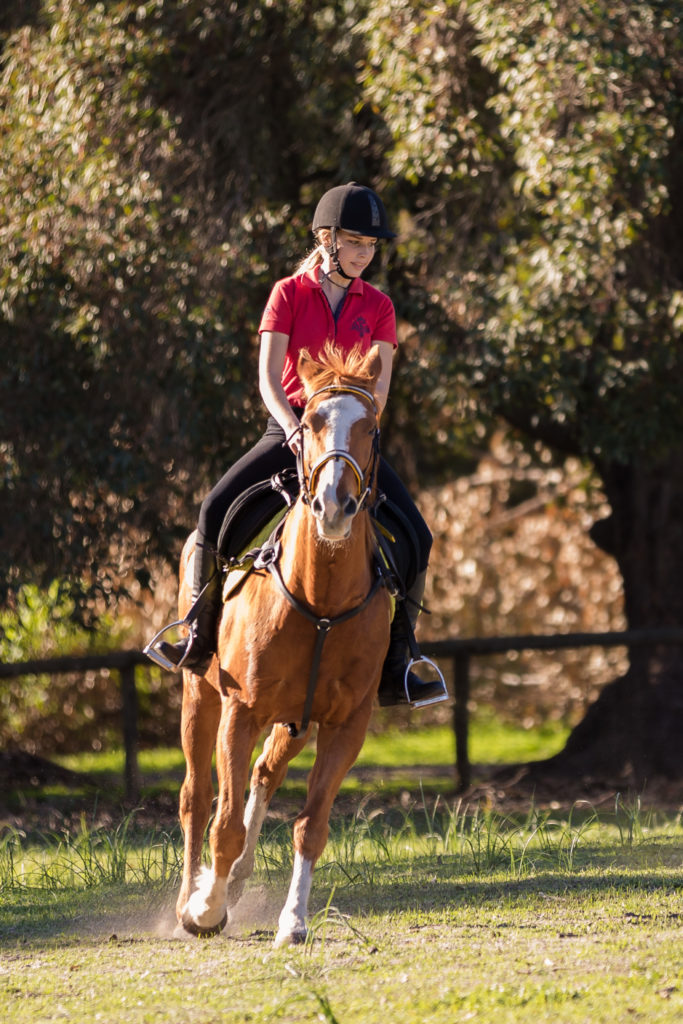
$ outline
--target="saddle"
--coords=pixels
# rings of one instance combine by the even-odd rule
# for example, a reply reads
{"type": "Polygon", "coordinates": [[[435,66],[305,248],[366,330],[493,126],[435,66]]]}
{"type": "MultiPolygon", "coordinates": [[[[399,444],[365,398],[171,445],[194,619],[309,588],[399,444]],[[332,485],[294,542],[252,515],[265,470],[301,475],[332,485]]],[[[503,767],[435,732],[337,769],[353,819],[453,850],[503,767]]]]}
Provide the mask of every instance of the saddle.
{"type": "Polygon", "coordinates": [[[420,552],[416,532],[408,519],[396,504],[382,494],[378,499],[372,514],[376,537],[382,556],[392,572],[397,584],[397,596],[403,597],[412,587],[418,574],[420,552]]]}
{"type": "MultiPolygon", "coordinates": [[[[231,504],[224,518],[217,544],[217,558],[228,569],[247,562],[253,563],[257,548],[267,545],[268,539],[298,495],[299,481],[295,470],[284,470],[271,478],[249,487],[231,504]]],[[[381,494],[372,511],[375,534],[384,565],[385,574],[392,578],[393,590],[396,596],[403,596],[411,587],[417,575],[419,560],[418,541],[411,524],[398,506],[381,494]]]]}

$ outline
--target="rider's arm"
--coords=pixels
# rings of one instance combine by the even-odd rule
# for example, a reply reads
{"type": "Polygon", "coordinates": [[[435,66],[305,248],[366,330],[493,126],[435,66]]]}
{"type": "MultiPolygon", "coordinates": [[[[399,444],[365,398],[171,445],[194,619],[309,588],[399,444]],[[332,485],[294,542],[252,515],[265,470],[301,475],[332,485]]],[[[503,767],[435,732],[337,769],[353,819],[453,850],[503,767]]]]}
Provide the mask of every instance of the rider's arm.
{"type": "MultiPolygon", "coordinates": [[[[281,382],[289,339],[289,335],[278,332],[263,331],[261,335],[259,358],[259,387],[261,395],[268,411],[279,423],[288,439],[299,428],[299,421],[293,412],[281,382]]],[[[290,442],[290,448],[296,452],[298,437],[296,433],[290,442]]]]}
{"type": "Polygon", "coordinates": [[[377,383],[375,393],[375,398],[381,413],[387,401],[391,379],[392,372],[393,358],[395,350],[395,346],[391,343],[386,341],[380,341],[373,343],[378,345],[381,362],[381,370],[377,383]]]}

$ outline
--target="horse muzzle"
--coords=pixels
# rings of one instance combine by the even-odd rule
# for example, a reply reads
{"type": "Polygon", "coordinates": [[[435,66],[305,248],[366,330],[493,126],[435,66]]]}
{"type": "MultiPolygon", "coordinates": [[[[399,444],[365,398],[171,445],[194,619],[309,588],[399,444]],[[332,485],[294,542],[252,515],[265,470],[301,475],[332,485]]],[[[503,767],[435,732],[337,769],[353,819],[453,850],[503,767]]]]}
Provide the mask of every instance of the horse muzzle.
{"type": "Polygon", "coordinates": [[[311,468],[309,481],[310,507],[317,524],[319,535],[324,539],[335,541],[343,540],[349,537],[353,520],[363,506],[367,492],[364,486],[363,473],[357,462],[348,452],[336,449],[325,452],[311,468]],[[348,483],[350,478],[351,488],[348,483]]]}
{"type": "Polygon", "coordinates": [[[321,488],[321,493],[316,493],[311,500],[311,511],[315,519],[319,535],[324,539],[332,541],[345,540],[350,536],[353,521],[360,507],[359,499],[352,495],[346,495],[340,501],[336,494],[327,496],[332,487],[321,488]]]}

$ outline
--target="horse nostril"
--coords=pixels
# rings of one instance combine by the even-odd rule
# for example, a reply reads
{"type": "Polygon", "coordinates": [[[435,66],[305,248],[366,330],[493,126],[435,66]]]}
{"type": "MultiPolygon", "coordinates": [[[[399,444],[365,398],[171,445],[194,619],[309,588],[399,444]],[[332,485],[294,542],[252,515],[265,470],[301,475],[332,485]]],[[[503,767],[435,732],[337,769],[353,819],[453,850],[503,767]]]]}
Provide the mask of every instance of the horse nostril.
{"type": "Polygon", "coordinates": [[[322,501],[319,496],[315,495],[311,503],[311,509],[314,515],[319,518],[323,516],[324,512],[324,506],[322,501]]]}
{"type": "Polygon", "coordinates": [[[358,507],[358,503],[356,499],[352,497],[349,497],[346,502],[344,506],[344,511],[345,515],[350,517],[355,515],[357,511],[358,507]]]}

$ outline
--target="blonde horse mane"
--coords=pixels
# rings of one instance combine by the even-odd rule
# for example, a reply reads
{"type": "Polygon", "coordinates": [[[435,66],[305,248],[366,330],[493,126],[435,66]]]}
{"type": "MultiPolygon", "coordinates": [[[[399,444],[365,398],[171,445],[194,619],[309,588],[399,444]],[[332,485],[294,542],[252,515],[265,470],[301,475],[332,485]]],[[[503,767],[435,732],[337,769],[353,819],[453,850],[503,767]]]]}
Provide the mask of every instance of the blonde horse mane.
{"type": "Polygon", "coordinates": [[[325,388],[333,384],[355,384],[366,387],[371,391],[376,381],[378,372],[373,350],[364,350],[360,344],[345,352],[328,340],[319,356],[313,358],[307,350],[300,352],[300,360],[314,364],[307,385],[311,393],[316,390],[325,388]]]}

